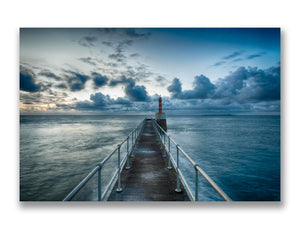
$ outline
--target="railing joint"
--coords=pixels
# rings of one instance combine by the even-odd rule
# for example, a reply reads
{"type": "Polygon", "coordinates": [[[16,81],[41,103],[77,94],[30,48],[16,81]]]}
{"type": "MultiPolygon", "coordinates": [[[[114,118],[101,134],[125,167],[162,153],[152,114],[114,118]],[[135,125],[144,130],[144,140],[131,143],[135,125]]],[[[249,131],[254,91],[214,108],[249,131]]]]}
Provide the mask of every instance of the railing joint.
{"type": "Polygon", "coordinates": [[[99,163],[95,166],[98,166],[98,169],[102,169],[103,165],[102,163],[99,163]]]}

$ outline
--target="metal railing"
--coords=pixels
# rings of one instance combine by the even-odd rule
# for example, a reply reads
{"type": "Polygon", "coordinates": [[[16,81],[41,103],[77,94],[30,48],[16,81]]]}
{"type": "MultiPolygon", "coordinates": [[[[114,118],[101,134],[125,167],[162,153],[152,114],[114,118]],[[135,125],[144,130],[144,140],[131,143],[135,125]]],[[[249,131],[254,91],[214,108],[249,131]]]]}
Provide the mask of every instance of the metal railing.
{"type": "Polygon", "coordinates": [[[202,170],[199,165],[194,162],[183,150],[165,131],[156,121],[157,120],[152,119],[157,135],[159,136],[164,150],[163,154],[164,158],[168,156],[168,169],[172,169],[171,164],[172,163],[176,172],[177,176],[177,186],[175,190],[177,192],[181,192],[180,185],[180,179],[182,184],[186,190],[188,195],[190,199],[194,201],[198,201],[198,191],[199,187],[198,178],[198,173],[200,173],[216,192],[221,196],[223,200],[228,201],[232,201],[221,188],[202,170]],[[193,193],[191,189],[183,175],[180,165],[179,156],[180,152],[189,162],[193,166],[195,173],[195,189],[193,193]],[[171,153],[171,149],[170,145],[172,142],[176,148],[176,161],[171,153]]]}
{"type": "Polygon", "coordinates": [[[121,172],[126,163],[126,169],[130,169],[129,156],[133,156],[137,141],[144,127],[146,119],[144,119],[116,148],[99,163],[96,166],[65,198],[63,201],[71,201],[79,192],[91,179],[98,171],[98,179],[97,181],[98,185],[97,189],[98,189],[97,195],[98,201],[107,200],[116,182],[119,182],[116,191],[121,192],[122,191],[121,182],[121,172]],[[116,152],[118,153],[117,162],[117,168],[114,172],[112,177],[108,183],[104,191],[102,193],[102,186],[101,171],[105,165],[116,152]],[[121,148],[126,142],[126,152],[122,159],[121,157],[121,148]],[[131,145],[130,143],[131,140],[131,145]]]}

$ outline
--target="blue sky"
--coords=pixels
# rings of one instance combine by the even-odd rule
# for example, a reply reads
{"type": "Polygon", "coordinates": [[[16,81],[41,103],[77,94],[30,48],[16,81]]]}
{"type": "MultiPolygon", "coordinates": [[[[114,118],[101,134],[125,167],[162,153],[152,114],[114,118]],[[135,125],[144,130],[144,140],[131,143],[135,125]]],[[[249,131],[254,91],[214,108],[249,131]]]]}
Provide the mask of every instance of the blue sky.
{"type": "Polygon", "coordinates": [[[20,33],[20,114],[153,114],[157,109],[157,99],[160,94],[163,98],[163,108],[167,114],[182,114],[182,110],[187,114],[233,113],[244,114],[252,113],[257,114],[278,114],[280,110],[280,28],[274,28],[93,28],[84,28],[80,29],[72,28],[48,29],[38,28],[21,28],[20,33]]]}

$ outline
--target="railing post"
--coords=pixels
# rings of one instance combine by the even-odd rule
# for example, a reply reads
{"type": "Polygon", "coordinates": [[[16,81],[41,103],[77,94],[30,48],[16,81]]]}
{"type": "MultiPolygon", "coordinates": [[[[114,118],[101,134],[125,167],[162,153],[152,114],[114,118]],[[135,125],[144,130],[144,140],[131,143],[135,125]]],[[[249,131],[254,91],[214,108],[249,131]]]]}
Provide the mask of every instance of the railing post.
{"type": "Polygon", "coordinates": [[[198,172],[196,167],[199,165],[195,164],[194,166],[195,172],[195,201],[198,201],[198,172]]]}
{"type": "Polygon", "coordinates": [[[177,192],[181,192],[182,190],[180,188],[179,172],[179,147],[178,149],[179,145],[176,145],[177,151],[177,160],[176,165],[177,163],[176,167],[177,177],[177,188],[174,190],[177,192]]]}
{"type": "Polygon", "coordinates": [[[135,156],[133,154],[133,131],[131,134],[131,157],[135,156]]]}
{"type": "Polygon", "coordinates": [[[101,172],[103,165],[100,163],[96,165],[99,167],[98,170],[98,201],[99,201],[103,200],[101,198],[102,193],[101,178],[101,172]]]}
{"type": "Polygon", "coordinates": [[[121,192],[122,190],[121,186],[120,182],[121,183],[120,179],[121,179],[120,175],[121,171],[120,162],[120,149],[121,145],[118,145],[118,188],[116,190],[117,192],[121,192]]]}
{"type": "Polygon", "coordinates": [[[166,155],[166,151],[165,140],[165,136],[166,136],[164,132],[164,143],[163,148],[164,152],[163,156],[165,159],[166,155]]]}
{"type": "Polygon", "coordinates": [[[127,138],[127,164],[126,169],[130,169],[129,158],[129,135],[127,138]]]}
{"type": "Polygon", "coordinates": [[[168,140],[168,150],[169,154],[168,163],[168,167],[167,167],[170,171],[172,169],[171,164],[171,158],[170,145],[170,138],[168,138],[169,142],[168,140]]]}

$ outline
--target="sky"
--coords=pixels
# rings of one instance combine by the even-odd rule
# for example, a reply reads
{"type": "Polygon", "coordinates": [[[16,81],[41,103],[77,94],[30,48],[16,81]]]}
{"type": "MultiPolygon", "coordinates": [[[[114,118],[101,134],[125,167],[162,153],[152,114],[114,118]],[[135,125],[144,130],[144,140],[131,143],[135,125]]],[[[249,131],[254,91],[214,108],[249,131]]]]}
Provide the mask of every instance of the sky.
{"type": "Polygon", "coordinates": [[[163,103],[163,110],[168,115],[197,114],[280,114],[280,28],[274,28],[20,28],[20,114],[142,114],[151,115],[158,111],[158,97],[162,95],[163,103]]]}

